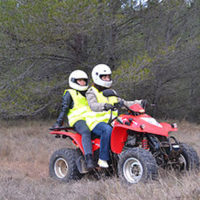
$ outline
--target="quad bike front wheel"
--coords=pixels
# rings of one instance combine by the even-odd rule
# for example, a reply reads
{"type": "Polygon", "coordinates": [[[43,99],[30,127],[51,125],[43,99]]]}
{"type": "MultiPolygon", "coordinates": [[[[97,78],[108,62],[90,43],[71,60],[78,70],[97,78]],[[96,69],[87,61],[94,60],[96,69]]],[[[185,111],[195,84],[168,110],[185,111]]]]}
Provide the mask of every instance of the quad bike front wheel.
{"type": "Polygon", "coordinates": [[[180,144],[181,151],[180,158],[179,156],[180,171],[184,171],[187,170],[187,171],[194,170],[199,170],[200,166],[200,164],[199,157],[197,153],[190,145],[183,143],[180,144]]]}
{"type": "Polygon", "coordinates": [[[153,157],[151,153],[141,148],[135,148],[128,150],[121,153],[119,157],[118,168],[118,174],[121,179],[124,183],[132,184],[140,182],[145,182],[149,180],[156,179],[158,175],[158,166],[157,166],[155,158],[153,157]]]}
{"type": "Polygon", "coordinates": [[[76,159],[78,158],[79,154],[78,150],[73,149],[63,148],[64,149],[60,149],[53,153],[50,159],[49,167],[49,171],[50,177],[55,178],[53,179],[59,180],[64,182],[68,182],[71,180],[76,180],[81,178],[82,176],[79,172],[76,163],[76,159]]]}

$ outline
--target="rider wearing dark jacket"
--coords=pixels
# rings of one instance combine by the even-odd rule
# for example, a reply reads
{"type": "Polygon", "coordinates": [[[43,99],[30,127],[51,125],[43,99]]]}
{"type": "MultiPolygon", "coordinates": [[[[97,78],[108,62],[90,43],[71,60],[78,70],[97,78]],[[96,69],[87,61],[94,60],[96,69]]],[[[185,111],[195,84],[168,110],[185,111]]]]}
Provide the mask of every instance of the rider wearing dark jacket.
{"type": "Polygon", "coordinates": [[[85,121],[85,115],[90,109],[87,101],[85,95],[86,91],[88,88],[88,77],[86,73],[80,70],[75,70],[70,74],[69,79],[69,86],[73,89],[69,89],[65,90],[63,95],[62,102],[62,108],[60,113],[53,127],[55,128],[59,128],[63,123],[65,118],[67,119],[68,123],[71,127],[74,127],[77,132],[82,135],[82,143],[85,155],[86,163],[86,165],[88,169],[92,169],[94,166],[92,155],[91,133],[85,121]]]}

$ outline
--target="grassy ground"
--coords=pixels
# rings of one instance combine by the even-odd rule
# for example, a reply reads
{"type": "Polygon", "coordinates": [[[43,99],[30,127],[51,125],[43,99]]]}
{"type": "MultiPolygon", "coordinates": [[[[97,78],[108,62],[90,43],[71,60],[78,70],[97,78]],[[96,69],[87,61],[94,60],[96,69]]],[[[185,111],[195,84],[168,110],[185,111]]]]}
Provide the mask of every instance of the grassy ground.
{"type": "MultiPolygon", "coordinates": [[[[181,200],[183,199],[200,200],[200,174],[189,173],[178,176],[171,172],[164,172],[160,170],[159,180],[146,184],[141,183],[128,187],[121,184],[117,177],[103,177],[99,180],[97,180],[92,176],[87,175],[79,181],[68,183],[60,183],[50,178],[48,172],[49,159],[52,153],[59,148],[73,146],[69,140],[55,139],[54,136],[50,135],[48,129],[54,122],[26,122],[0,122],[0,196],[0,200],[38,200],[42,199],[47,200],[60,200],[64,199],[87,200],[120,200],[124,199],[128,200],[137,199],[147,200],[151,199],[156,200],[162,199],[166,200],[171,199],[181,200]]],[[[191,124],[186,122],[182,122],[178,124],[180,130],[174,135],[181,141],[187,143],[193,146],[200,156],[200,125],[191,124]]]]}

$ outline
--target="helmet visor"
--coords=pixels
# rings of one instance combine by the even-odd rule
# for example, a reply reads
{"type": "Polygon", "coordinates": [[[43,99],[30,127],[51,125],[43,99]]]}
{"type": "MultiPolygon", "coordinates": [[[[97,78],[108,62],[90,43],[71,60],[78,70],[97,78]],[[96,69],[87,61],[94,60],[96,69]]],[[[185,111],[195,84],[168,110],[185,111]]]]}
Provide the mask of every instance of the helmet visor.
{"type": "Polygon", "coordinates": [[[111,81],[111,74],[102,74],[104,75],[100,75],[100,79],[104,81],[111,81]]]}

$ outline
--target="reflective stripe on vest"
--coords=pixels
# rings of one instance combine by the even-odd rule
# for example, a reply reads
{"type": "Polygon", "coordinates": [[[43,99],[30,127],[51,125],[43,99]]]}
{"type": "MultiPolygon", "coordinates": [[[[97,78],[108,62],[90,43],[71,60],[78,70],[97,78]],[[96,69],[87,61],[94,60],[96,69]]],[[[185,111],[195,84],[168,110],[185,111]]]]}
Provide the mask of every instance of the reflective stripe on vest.
{"type": "Polygon", "coordinates": [[[90,109],[86,98],[79,92],[75,90],[71,89],[67,89],[66,91],[65,89],[63,96],[68,91],[70,94],[73,100],[73,102],[74,104],[72,109],[69,109],[68,116],[68,121],[70,126],[72,126],[79,120],[85,120],[85,113],[86,113],[91,110],[90,109]]]}
{"type": "MultiPolygon", "coordinates": [[[[88,126],[90,130],[94,130],[93,129],[98,123],[103,122],[108,123],[109,119],[110,119],[111,111],[109,110],[110,111],[92,112],[88,113],[86,120],[88,126]]],[[[114,105],[114,103],[117,103],[118,101],[117,97],[111,96],[113,97],[105,97],[103,94],[103,92],[99,92],[96,88],[92,86],[92,88],[96,96],[98,104],[99,103],[108,103],[114,105]]],[[[118,113],[117,111],[112,111],[112,118],[116,117],[118,113]]]]}

